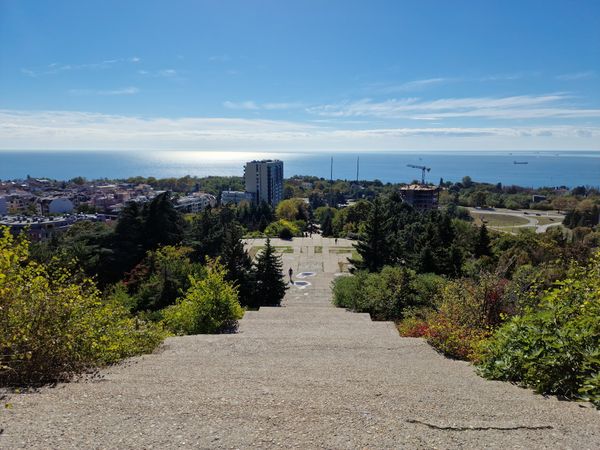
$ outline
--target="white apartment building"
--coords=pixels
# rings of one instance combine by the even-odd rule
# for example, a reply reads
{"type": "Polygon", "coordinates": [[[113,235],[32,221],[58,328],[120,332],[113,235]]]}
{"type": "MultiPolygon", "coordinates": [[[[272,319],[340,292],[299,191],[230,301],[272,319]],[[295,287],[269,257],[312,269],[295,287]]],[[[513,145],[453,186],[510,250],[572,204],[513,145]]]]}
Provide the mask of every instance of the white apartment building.
{"type": "Polygon", "coordinates": [[[246,192],[251,193],[254,202],[259,203],[264,201],[275,207],[283,198],[283,162],[279,160],[263,160],[259,161],[246,162],[244,174],[246,192]]]}

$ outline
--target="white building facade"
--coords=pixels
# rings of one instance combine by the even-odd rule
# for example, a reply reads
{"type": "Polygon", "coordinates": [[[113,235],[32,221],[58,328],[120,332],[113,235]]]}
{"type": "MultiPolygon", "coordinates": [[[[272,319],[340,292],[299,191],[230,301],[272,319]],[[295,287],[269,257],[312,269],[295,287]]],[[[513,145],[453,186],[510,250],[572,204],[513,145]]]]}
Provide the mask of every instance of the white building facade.
{"type": "Polygon", "coordinates": [[[274,207],[283,199],[283,162],[279,160],[263,160],[259,161],[246,162],[244,174],[246,192],[252,194],[253,201],[257,204],[264,201],[274,207]]]}

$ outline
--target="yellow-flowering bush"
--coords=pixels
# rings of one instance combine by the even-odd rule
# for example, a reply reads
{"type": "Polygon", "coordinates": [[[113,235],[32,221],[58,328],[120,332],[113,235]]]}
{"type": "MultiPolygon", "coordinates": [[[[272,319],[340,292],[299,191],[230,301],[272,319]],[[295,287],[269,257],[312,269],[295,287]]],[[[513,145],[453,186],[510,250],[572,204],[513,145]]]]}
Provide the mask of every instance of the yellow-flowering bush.
{"type": "Polygon", "coordinates": [[[5,229],[0,229],[0,383],[41,383],[66,379],[76,373],[98,365],[112,363],[129,356],[151,351],[163,340],[165,333],[158,325],[141,322],[132,317],[124,307],[112,301],[102,301],[100,293],[93,282],[88,279],[74,278],[68,270],[54,267],[50,271],[46,266],[29,260],[29,243],[23,238],[16,239],[5,229]]]}

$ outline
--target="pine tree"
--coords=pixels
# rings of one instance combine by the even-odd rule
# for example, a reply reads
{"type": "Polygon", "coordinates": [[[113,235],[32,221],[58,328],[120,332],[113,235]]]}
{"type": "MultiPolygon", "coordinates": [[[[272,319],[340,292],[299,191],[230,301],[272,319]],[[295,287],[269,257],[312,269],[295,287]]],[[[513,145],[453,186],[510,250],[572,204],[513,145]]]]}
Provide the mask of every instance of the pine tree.
{"type": "Polygon", "coordinates": [[[486,225],[484,223],[480,228],[474,250],[474,255],[477,259],[483,256],[491,256],[490,240],[486,225]]]}
{"type": "Polygon", "coordinates": [[[227,270],[226,279],[235,283],[238,288],[239,299],[241,306],[252,306],[253,300],[253,269],[251,259],[245,249],[242,240],[242,229],[236,225],[231,225],[226,229],[221,254],[221,262],[227,270]]]}
{"type": "Polygon", "coordinates": [[[287,288],[282,271],[282,261],[280,256],[276,255],[274,248],[270,245],[270,239],[266,239],[265,247],[256,259],[255,268],[254,306],[279,306],[287,288]]]}
{"type": "Polygon", "coordinates": [[[367,270],[371,272],[379,271],[383,266],[391,260],[391,250],[388,237],[388,220],[384,212],[381,200],[376,198],[373,203],[366,222],[365,223],[365,230],[355,247],[362,259],[350,259],[350,263],[358,270],[367,270]]]}

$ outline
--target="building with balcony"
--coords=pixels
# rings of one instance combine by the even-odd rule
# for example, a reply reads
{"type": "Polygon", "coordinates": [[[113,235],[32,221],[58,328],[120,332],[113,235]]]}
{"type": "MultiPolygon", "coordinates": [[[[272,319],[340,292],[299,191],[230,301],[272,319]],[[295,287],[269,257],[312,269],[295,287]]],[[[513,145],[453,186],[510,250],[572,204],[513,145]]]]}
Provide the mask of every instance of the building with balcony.
{"type": "Polygon", "coordinates": [[[245,187],[245,191],[251,194],[253,201],[257,204],[264,201],[274,207],[283,199],[283,162],[279,160],[263,160],[259,161],[246,162],[244,173],[245,187]]]}

